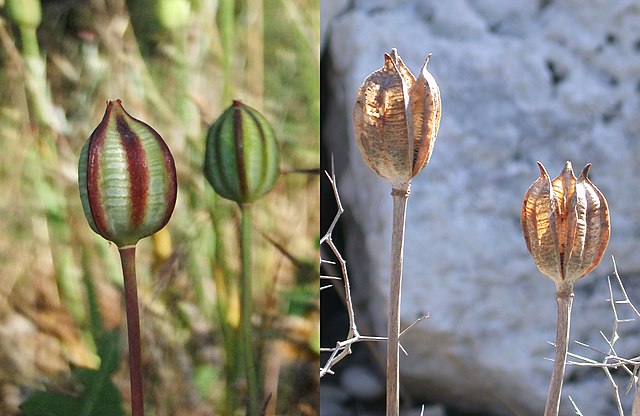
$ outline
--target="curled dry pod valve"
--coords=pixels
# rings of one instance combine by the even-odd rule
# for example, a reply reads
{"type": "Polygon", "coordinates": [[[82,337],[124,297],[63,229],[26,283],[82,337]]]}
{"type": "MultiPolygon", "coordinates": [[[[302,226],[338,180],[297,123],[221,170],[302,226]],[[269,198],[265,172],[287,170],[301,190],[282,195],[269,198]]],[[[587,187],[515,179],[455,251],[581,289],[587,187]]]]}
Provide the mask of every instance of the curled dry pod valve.
{"type": "Polygon", "coordinates": [[[384,66],[368,76],[359,89],[353,111],[353,121],[356,140],[364,160],[373,171],[391,183],[394,188],[406,184],[424,168],[429,161],[438,132],[441,114],[441,103],[439,87],[427,68],[431,54],[426,59],[418,77],[414,76],[393,48],[390,54],[385,54],[384,66]]]}
{"type": "Polygon", "coordinates": [[[138,240],[156,232],[166,225],[175,207],[177,188],[176,172],[173,158],[165,142],[155,130],[145,123],[130,116],[124,109],[120,100],[108,101],[106,111],[103,118],[82,149],[78,168],[80,194],[85,215],[92,229],[106,239],[112,241],[120,248],[137,244],[138,240]]]}
{"type": "Polygon", "coordinates": [[[532,255],[539,270],[558,284],[571,284],[591,271],[598,265],[606,249],[610,234],[610,223],[608,206],[605,197],[587,176],[591,164],[587,164],[578,178],[574,176],[571,163],[567,161],[563,170],[555,179],[551,180],[544,166],[539,161],[540,176],[531,186],[525,195],[522,207],[521,224],[527,248],[532,255]]]}
{"type": "Polygon", "coordinates": [[[223,197],[234,201],[240,204],[251,203],[269,192],[273,187],[279,175],[279,148],[273,129],[264,117],[256,110],[244,104],[238,100],[234,100],[232,104],[209,129],[207,134],[204,170],[205,176],[216,192],[223,197]]]}

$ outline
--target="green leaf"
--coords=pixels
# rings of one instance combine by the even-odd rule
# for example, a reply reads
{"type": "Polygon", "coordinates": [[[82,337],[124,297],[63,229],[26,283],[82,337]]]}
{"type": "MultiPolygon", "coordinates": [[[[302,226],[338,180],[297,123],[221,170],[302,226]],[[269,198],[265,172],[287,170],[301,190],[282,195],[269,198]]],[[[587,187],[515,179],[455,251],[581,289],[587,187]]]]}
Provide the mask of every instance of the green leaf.
{"type": "Polygon", "coordinates": [[[216,368],[210,365],[205,364],[201,364],[195,368],[194,379],[194,384],[200,395],[204,397],[207,397],[211,394],[212,386],[218,385],[220,377],[219,373],[216,368]]]}
{"type": "Polygon", "coordinates": [[[52,392],[37,392],[30,396],[28,400],[21,405],[24,416],[59,416],[76,415],[80,414],[81,408],[81,402],[77,399],[71,396],[62,393],[52,392]]]}
{"type": "Polygon", "coordinates": [[[80,368],[73,371],[73,377],[79,386],[80,394],[75,396],[57,392],[36,392],[25,401],[21,406],[24,416],[120,416],[124,415],[121,395],[111,380],[111,374],[115,372],[119,365],[119,334],[116,330],[104,334],[96,339],[98,353],[101,359],[101,365],[99,369],[80,368]]]}
{"type": "Polygon", "coordinates": [[[305,316],[309,309],[314,307],[317,297],[317,287],[301,286],[303,287],[296,287],[288,291],[284,292],[284,296],[288,301],[288,309],[287,314],[291,316],[305,316]]]}

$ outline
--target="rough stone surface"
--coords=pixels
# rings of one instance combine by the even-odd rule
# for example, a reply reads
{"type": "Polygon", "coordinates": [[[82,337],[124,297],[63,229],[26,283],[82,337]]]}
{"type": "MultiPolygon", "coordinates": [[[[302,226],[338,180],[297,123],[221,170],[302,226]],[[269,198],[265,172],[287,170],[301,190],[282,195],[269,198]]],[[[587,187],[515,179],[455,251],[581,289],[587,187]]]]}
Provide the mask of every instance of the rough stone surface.
{"type": "Polygon", "coordinates": [[[341,374],[341,384],[344,390],[349,396],[362,401],[372,401],[377,399],[384,398],[385,392],[385,385],[370,368],[360,365],[352,365],[346,367],[341,374]]]}
{"type": "MultiPolygon", "coordinates": [[[[607,350],[598,332],[610,333],[612,325],[606,277],[612,270],[612,254],[623,277],[640,274],[640,180],[640,5],[630,0],[611,2],[496,0],[455,0],[445,1],[393,1],[372,8],[359,1],[329,22],[325,40],[329,96],[322,138],[336,159],[339,189],[347,212],[343,218],[349,247],[347,253],[352,280],[367,281],[367,307],[359,313],[368,314],[375,322],[376,335],[385,334],[389,266],[391,202],[389,186],[364,165],[352,133],[351,114],[356,90],[367,75],[383,65],[383,53],[395,46],[408,66],[416,73],[426,54],[433,53],[429,66],[441,89],[443,112],[440,132],[430,164],[413,180],[407,218],[402,309],[404,327],[425,312],[431,315],[401,341],[410,355],[401,361],[402,385],[418,400],[437,400],[456,407],[501,415],[542,415],[552,364],[544,357],[553,357],[556,315],[553,283],[538,272],[524,245],[519,220],[523,194],[538,175],[536,160],[542,161],[554,178],[569,159],[577,172],[588,162],[593,164],[590,177],[608,198],[612,221],[612,238],[601,266],[576,285],[571,338],[607,350]]],[[[575,414],[566,396],[571,395],[585,415],[615,414],[611,388],[601,371],[568,367],[560,414],[575,414]]],[[[634,356],[640,324],[628,324],[618,353],[634,356]]],[[[631,295],[640,304],[638,282],[624,280],[631,295]]],[[[600,359],[599,355],[573,345],[570,350],[600,359]]]]}

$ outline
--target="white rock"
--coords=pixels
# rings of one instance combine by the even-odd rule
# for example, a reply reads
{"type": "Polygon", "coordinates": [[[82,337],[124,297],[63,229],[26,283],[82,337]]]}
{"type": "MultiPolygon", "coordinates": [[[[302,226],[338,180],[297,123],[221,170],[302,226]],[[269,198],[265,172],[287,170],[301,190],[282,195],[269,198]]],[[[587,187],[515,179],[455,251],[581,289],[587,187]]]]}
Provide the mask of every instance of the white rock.
{"type": "Polygon", "coordinates": [[[320,394],[321,407],[320,412],[321,416],[337,416],[345,414],[344,404],[349,398],[347,394],[338,386],[327,383],[324,383],[322,387],[320,394]]]}
{"type": "Polygon", "coordinates": [[[324,0],[320,2],[320,11],[321,15],[320,24],[320,30],[321,50],[324,50],[324,46],[326,42],[328,26],[329,22],[331,21],[342,12],[345,10],[348,4],[348,0],[324,0]]]}
{"type": "MultiPolygon", "coordinates": [[[[607,197],[611,209],[612,233],[610,245],[601,266],[576,285],[571,338],[607,349],[597,331],[610,332],[612,320],[605,277],[612,269],[610,254],[616,256],[619,271],[625,275],[640,274],[640,208],[638,166],[640,159],[640,9],[630,0],[611,2],[550,1],[538,10],[535,2],[500,0],[469,1],[457,0],[449,2],[399,2],[374,12],[356,8],[330,22],[331,94],[323,135],[335,157],[348,234],[350,276],[369,291],[359,297],[368,301],[367,313],[374,319],[377,335],[385,335],[389,269],[391,201],[389,186],[364,165],[352,134],[351,113],[356,90],[367,75],[383,65],[383,53],[395,46],[408,66],[416,73],[426,54],[433,53],[429,68],[439,82],[444,107],[440,132],[430,164],[412,183],[407,217],[402,312],[404,327],[425,312],[432,316],[401,340],[410,355],[402,359],[401,382],[418,399],[442,401],[457,407],[500,414],[542,414],[552,365],[544,357],[553,357],[556,315],[553,283],[539,273],[525,247],[519,221],[522,196],[538,175],[535,160],[541,160],[554,178],[569,159],[578,173],[587,161],[593,164],[590,177],[607,197]]],[[[570,393],[585,415],[616,414],[611,405],[611,388],[602,372],[568,368],[561,415],[575,414],[565,395],[570,393]]],[[[638,325],[628,330],[638,335],[638,325]]]]}
{"type": "Polygon", "coordinates": [[[370,401],[384,397],[385,391],[385,386],[384,382],[377,374],[373,373],[372,369],[361,365],[350,365],[345,368],[341,375],[341,384],[345,392],[354,399],[365,401],[370,401]]]}

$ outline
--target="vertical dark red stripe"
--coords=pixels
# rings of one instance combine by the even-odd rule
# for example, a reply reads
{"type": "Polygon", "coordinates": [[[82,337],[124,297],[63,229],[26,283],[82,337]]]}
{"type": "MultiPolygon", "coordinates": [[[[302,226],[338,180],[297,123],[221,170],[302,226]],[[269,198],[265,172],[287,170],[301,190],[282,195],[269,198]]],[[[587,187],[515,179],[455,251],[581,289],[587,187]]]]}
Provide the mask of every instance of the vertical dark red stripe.
{"type": "MultiPolygon", "coordinates": [[[[166,208],[162,223],[166,224],[169,220],[175,207],[177,196],[177,176],[175,162],[170,150],[166,143],[156,130],[146,123],[133,117],[122,107],[122,109],[128,117],[143,125],[154,138],[157,144],[160,148],[164,156],[163,161],[167,175],[165,185],[165,202],[166,208]]],[[[120,100],[117,101],[121,104],[120,100]]]]}
{"type": "Polygon", "coordinates": [[[244,143],[243,128],[242,121],[244,112],[250,114],[250,112],[244,110],[240,101],[234,99],[233,104],[234,108],[233,115],[233,125],[236,154],[236,160],[241,191],[243,201],[247,198],[249,191],[246,173],[246,168],[244,158],[244,151],[243,147],[244,143]]]}
{"type": "Polygon", "coordinates": [[[112,238],[108,225],[106,212],[101,195],[99,182],[100,174],[100,160],[104,143],[106,136],[105,132],[108,127],[110,116],[113,109],[113,102],[109,101],[103,118],[90,137],[88,148],[88,156],[86,177],[88,202],[89,202],[92,218],[100,234],[107,239],[112,238]]]}
{"type": "Polygon", "coordinates": [[[123,147],[127,162],[127,168],[129,177],[131,205],[131,225],[135,227],[143,223],[146,213],[149,185],[149,179],[146,154],[142,146],[142,142],[131,129],[126,120],[123,114],[117,113],[115,117],[117,130],[120,136],[120,140],[123,147]]]}

